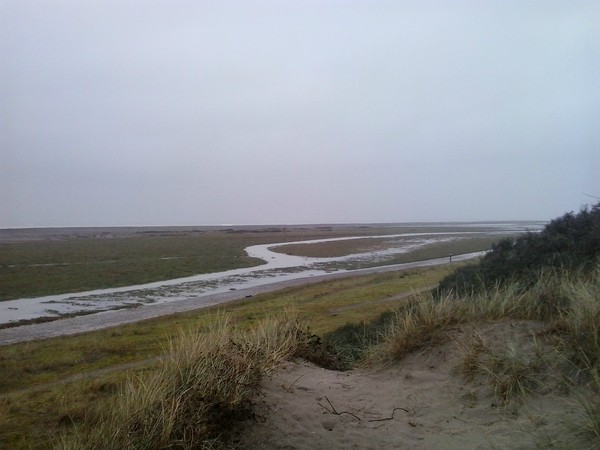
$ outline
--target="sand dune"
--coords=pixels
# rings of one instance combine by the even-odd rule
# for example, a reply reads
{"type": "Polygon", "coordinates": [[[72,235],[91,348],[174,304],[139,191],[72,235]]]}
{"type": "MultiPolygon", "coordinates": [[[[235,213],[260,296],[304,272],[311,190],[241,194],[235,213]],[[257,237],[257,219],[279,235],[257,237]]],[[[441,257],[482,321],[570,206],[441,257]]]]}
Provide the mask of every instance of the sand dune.
{"type": "Polygon", "coordinates": [[[454,331],[448,343],[408,357],[391,367],[340,372],[323,369],[303,361],[289,362],[263,384],[255,405],[256,417],[246,422],[235,439],[243,449],[380,449],[384,448],[415,449],[519,449],[546,448],[587,448],[584,442],[577,439],[575,427],[581,407],[572,395],[550,391],[542,395],[533,395],[520,402],[513,402],[507,406],[500,406],[489,384],[483,378],[469,383],[455,370],[466,343],[476,332],[492,343],[513,342],[526,346],[533,342],[532,332],[540,328],[542,324],[531,322],[512,322],[465,327],[454,331]]]}

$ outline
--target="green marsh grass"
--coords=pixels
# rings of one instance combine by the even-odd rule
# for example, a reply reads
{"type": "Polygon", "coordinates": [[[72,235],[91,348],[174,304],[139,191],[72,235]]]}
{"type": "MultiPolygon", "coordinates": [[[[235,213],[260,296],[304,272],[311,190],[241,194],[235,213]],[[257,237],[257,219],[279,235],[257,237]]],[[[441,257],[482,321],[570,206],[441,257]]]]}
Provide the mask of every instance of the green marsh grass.
{"type": "Polygon", "coordinates": [[[232,238],[224,233],[205,233],[196,235],[164,236],[135,236],[107,239],[88,238],[0,244],[0,300],[92,290],[102,288],[132,285],[236,268],[261,265],[264,261],[248,257],[243,250],[246,245],[253,241],[245,237],[232,238]]]}
{"type": "MultiPolygon", "coordinates": [[[[61,235],[20,242],[0,242],[0,301],[19,298],[84,291],[103,288],[125,286],[264,264],[263,260],[248,257],[243,248],[252,245],[291,241],[337,237],[415,232],[432,232],[441,229],[436,227],[355,227],[298,227],[275,229],[248,228],[224,230],[180,230],[176,228],[156,233],[141,228],[128,231],[111,230],[115,237],[99,238],[90,235],[81,235],[65,229],[61,235]]],[[[492,241],[476,245],[477,249],[490,248],[492,241]]],[[[451,252],[443,243],[441,249],[442,257],[451,252]]],[[[411,261],[426,258],[427,255],[415,254],[411,261]]],[[[473,238],[474,244],[480,238],[473,238]]]]}

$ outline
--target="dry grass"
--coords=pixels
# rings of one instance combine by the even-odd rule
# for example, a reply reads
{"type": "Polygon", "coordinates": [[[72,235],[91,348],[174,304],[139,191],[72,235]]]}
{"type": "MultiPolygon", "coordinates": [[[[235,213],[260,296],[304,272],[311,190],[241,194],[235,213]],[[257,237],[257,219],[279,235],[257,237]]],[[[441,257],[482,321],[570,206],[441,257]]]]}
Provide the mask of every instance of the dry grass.
{"type": "Polygon", "coordinates": [[[448,299],[436,302],[427,301],[422,297],[416,302],[408,305],[397,312],[395,321],[388,331],[387,343],[388,347],[385,351],[395,359],[400,359],[409,353],[424,346],[429,346],[438,344],[449,328],[456,320],[458,316],[455,312],[456,303],[448,299]]]}
{"type": "Polygon", "coordinates": [[[214,444],[215,440],[232,422],[250,414],[249,401],[263,376],[273,370],[279,362],[293,355],[307,337],[304,324],[294,314],[286,314],[278,318],[267,319],[251,330],[243,332],[234,328],[226,317],[220,317],[208,330],[190,329],[182,332],[178,338],[171,341],[158,369],[144,376],[129,379],[118,396],[114,397],[98,416],[59,439],[55,448],[66,449],[153,449],[172,448],[191,449],[214,444]]]}
{"type": "Polygon", "coordinates": [[[543,345],[533,336],[534,347],[526,348],[519,343],[505,343],[503,347],[492,346],[476,335],[463,351],[463,359],[458,368],[458,372],[470,380],[483,375],[492,386],[500,403],[506,405],[513,399],[520,399],[533,392],[544,388],[543,380],[549,376],[565,380],[570,384],[585,385],[594,390],[599,390],[600,370],[600,269],[590,275],[560,273],[555,271],[545,273],[534,286],[525,290],[517,283],[495,288],[484,293],[458,298],[449,295],[437,300],[428,295],[422,295],[415,301],[399,310],[394,321],[387,328],[381,344],[374,347],[368,357],[368,363],[379,363],[391,360],[399,361],[407,354],[416,350],[430,347],[448,339],[452,331],[462,324],[512,320],[529,320],[543,323],[547,339],[543,345]],[[558,369],[561,373],[547,374],[558,369]]]}
{"type": "Polygon", "coordinates": [[[569,281],[563,286],[563,290],[570,303],[569,308],[564,309],[554,321],[554,327],[558,335],[562,338],[560,344],[561,350],[576,370],[578,375],[584,375],[586,381],[592,384],[595,390],[599,390],[600,370],[600,270],[598,270],[589,281],[569,281]]]}
{"type": "MultiPolygon", "coordinates": [[[[375,348],[371,354],[371,361],[399,360],[409,352],[430,347],[438,343],[446,341],[459,329],[464,332],[465,328],[474,330],[470,341],[459,343],[463,350],[456,371],[467,380],[488,388],[495,399],[492,404],[504,408],[510,405],[514,412],[531,397],[548,395],[572,399],[573,391],[578,393],[580,419],[568,424],[567,436],[575,430],[577,437],[585,440],[583,448],[600,448],[600,311],[600,266],[593,274],[567,273],[554,270],[545,272],[534,286],[525,289],[517,283],[497,287],[484,293],[460,298],[447,297],[435,300],[429,296],[424,296],[397,314],[397,319],[388,329],[383,343],[375,348]],[[516,340],[507,339],[507,335],[485,337],[476,330],[497,329],[500,322],[505,322],[504,329],[512,329],[516,340]]],[[[548,445],[557,448],[550,439],[548,445]]],[[[561,441],[560,448],[567,442],[561,441]]]]}
{"type": "Polygon", "coordinates": [[[503,343],[503,349],[494,351],[480,340],[476,340],[470,351],[466,353],[464,360],[460,363],[459,367],[466,378],[473,379],[479,375],[483,376],[492,387],[496,398],[500,405],[506,406],[513,400],[521,401],[530,394],[534,393],[536,389],[543,385],[544,379],[543,369],[545,368],[546,362],[541,346],[537,345],[534,352],[528,352],[514,342],[503,343]]]}

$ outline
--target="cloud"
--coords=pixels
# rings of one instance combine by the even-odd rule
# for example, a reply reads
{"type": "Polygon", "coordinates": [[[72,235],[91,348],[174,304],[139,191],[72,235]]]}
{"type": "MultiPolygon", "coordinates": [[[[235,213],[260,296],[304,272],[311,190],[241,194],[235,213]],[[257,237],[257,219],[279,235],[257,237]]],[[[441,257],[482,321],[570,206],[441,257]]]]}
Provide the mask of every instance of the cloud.
{"type": "Polygon", "coordinates": [[[143,8],[136,2],[5,2],[0,17],[0,56],[6,63],[0,77],[0,124],[2,212],[0,226],[219,223],[462,220],[551,218],[586,201],[580,192],[600,193],[597,150],[600,134],[595,122],[600,112],[600,7],[590,2],[398,2],[332,1],[177,2],[147,1],[143,8]]]}

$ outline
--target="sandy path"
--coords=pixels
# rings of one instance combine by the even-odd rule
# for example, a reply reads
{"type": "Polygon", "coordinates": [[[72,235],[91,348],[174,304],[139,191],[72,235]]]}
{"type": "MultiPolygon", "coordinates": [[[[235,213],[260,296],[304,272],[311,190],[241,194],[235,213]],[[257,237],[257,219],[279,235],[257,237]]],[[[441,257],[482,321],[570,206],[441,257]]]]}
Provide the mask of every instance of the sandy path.
{"type": "MultiPolygon", "coordinates": [[[[62,319],[53,321],[10,328],[0,329],[0,345],[4,345],[59,336],[76,334],[144,320],[171,314],[204,308],[255,295],[280,290],[285,288],[356,276],[447,264],[449,258],[440,258],[431,260],[343,272],[277,282],[243,289],[198,297],[174,302],[143,306],[130,309],[124,309],[62,319]]],[[[453,262],[468,259],[479,254],[469,254],[454,257],[453,262]]]]}

